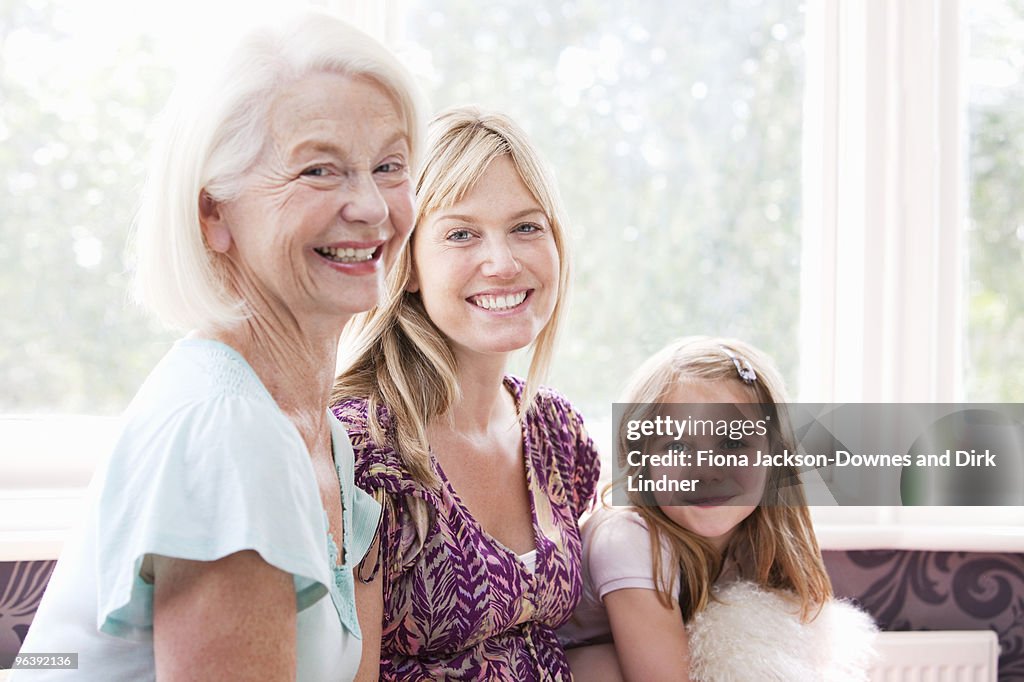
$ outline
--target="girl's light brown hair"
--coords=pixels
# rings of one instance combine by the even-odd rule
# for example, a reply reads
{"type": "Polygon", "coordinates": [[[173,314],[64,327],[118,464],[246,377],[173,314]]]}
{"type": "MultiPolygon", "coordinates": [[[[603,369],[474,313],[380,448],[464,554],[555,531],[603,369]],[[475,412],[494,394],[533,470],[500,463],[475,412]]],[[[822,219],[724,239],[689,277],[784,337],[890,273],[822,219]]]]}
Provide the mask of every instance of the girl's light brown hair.
{"type": "MultiPolygon", "coordinates": [[[[643,492],[625,492],[633,508],[646,523],[650,533],[653,570],[659,598],[667,608],[678,599],[685,621],[705,608],[711,597],[711,588],[721,571],[724,557],[731,554],[742,559],[747,578],[764,587],[791,590],[799,599],[802,619],[809,620],[832,594],[801,485],[793,485],[799,474],[790,467],[773,467],[768,475],[761,504],[739,525],[723,555],[718,553],[707,540],[676,524],[643,492]],[[663,568],[661,547],[668,547],[672,565],[663,568]]],[[[785,415],[786,395],[783,380],[769,357],[754,347],[734,339],[694,336],[677,339],[651,357],[634,372],[620,401],[631,406],[620,420],[619,439],[625,438],[627,420],[650,418],[679,383],[691,381],[735,381],[753,401],[773,410],[768,436],[775,447],[782,443],[792,451],[794,442],[785,415]],[[742,381],[739,371],[748,363],[757,377],[752,381],[742,381]]],[[[622,474],[608,486],[621,485],[627,476],[645,473],[640,467],[629,467],[623,456],[630,449],[624,441],[616,443],[622,474]]]]}

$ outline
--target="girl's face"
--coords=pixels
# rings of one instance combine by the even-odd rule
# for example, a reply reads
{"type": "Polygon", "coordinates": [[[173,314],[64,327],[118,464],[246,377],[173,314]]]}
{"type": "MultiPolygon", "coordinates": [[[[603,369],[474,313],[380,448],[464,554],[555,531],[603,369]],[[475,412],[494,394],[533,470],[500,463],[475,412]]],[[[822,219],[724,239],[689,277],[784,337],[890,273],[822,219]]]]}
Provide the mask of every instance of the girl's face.
{"type": "Polygon", "coordinates": [[[559,294],[559,257],[549,219],[523,182],[509,155],[494,159],[463,199],[426,217],[414,233],[413,254],[415,268],[409,291],[419,291],[427,314],[451,342],[457,357],[475,354],[503,354],[523,348],[533,342],[550,319],[559,294]]]}
{"type": "MultiPolygon", "coordinates": [[[[677,525],[707,539],[720,550],[724,549],[736,529],[754,510],[762,500],[768,473],[767,467],[755,465],[758,450],[768,452],[768,436],[733,434],[723,435],[686,435],[677,441],[670,441],[682,453],[689,453],[692,465],[687,467],[649,467],[649,476],[699,480],[693,492],[666,492],[654,493],[659,508],[677,525]],[[747,457],[748,466],[736,465],[742,456],[747,457]],[[712,456],[718,458],[728,458],[728,463],[710,460],[712,456]]],[[[664,402],[663,414],[672,414],[675,419],[745,420],[764,419],[755,409],[744,409],[744,405],[752,405],[751,395],[738,380],[727,379],[714,381],[688,380],[677,385],[664,402]]],[[[668,450],[669,442],[659,440],[655,449],[661,451],[668,450]]]]}

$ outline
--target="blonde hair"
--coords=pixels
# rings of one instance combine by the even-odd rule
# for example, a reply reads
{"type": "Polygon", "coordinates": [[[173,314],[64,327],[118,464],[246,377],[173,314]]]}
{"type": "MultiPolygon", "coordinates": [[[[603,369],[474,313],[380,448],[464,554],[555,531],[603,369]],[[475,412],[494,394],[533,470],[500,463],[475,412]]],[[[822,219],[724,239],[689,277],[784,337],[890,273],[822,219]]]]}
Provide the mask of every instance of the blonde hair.
{"type": "MultiPolygon", "coordinates": [[[[333,405],[349,398],[368,398],[368,430],[373,441],[383,444],[387,439],[378,417],[379,406],[386,406],[394,423],[393,445],[412,477],[431,488],[439,483],[430,465],[426,426],[430,420],[447,414],[460,395],[456,360],[447,338],[426,313],[419,293],[407,291],[415,271],[411,244],[398,258],[381,305],[352,319],[342,339],[349,360],[337,378],[331,400],[333,405]]],[[[505,115],[465,105],[441,112],[430,124],[423,167],[417,181],[417,205],[412,240],[426,217],[461,200],[496,158],[507,156],[549,221],[559,261],[558,294],[552,315],[531,345],[531,358],[525,388],[519,403],[519,419],[525,417],[548,370],[567,308],[571,276],[564,210],[553,176],[521,128],[505,115]]]]}
{"type": "Polygon", "coordinates": [[[203,73],[179,83],[164,113],[132,238],[137,255],[135,296],[169,326],[181,328],[226,328],[248,316],[248,308],[227,281],[227,275],[205,242],[199,216],[200,193],[204,192],[216,201],[229,200],[240,192],[243,176],[258,161],[268,139],[270,107],[276,91],[310,73],[325,72],[365,78],[382,88],[392,99],[404,123],[411,155],[411,170],[415,171],[424,130],[426,105],[413,77],[389,50],[374,39],[346,23],[322,12],[305,12],[279,24],[250,31],[224,59],[210,58],[203,73]]]}
{"type": "MultiPolygon", "coordinates": [[[[650,532],[653,573],[659,598],[667,608],[677,600],[687,621],[706,607],[711,597],[711,586],[721,573],[724,557],[730,553],[745,560],[750,579],[764,587],[792,590],[799,600],[802,619],[809,620],[833,594],[830,581],[825,569],[801,485],[795,484],[799,473],[791,467],[774,467],[769,471],[761,504],[740,524],[724,553],[718,553],[706,539],[674,523],[645,493],[626,491],[631,507],[643,518],[650,532]],[[662,547],[668,548],[672,566],[662,567],[662,547]]],[[[628,477],[643,473],[642,467],[630,467],[623,456],[636,445],[625,447],[626,420],[644,418],[644,412],[656,411],[679,383],[689,381],[734,381],[754,401],[770,409],[769,438],[774,446],[782,443],[792,451],[794,441],[783,406],[786,401],[785,385],[771,358],[756,348],[736,339],[694,336],[677,339],[653,355],[634,372],[620,402],[630,404],[620,421],[617,451],[622,475],[605,489],[605,494],[628,477]],[[740,369],[752,369],[756,377],[753,381],[741,380],[740,369]]]]}

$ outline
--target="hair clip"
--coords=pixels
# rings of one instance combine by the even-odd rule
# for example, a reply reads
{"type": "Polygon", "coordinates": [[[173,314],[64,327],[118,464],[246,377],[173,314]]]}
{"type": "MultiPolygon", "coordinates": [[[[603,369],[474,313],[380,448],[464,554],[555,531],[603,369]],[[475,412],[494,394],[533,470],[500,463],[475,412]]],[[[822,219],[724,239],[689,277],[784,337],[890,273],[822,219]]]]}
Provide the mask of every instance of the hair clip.
{"type": "Polygon", "coordinates": [[[757,376],[750,362],[744,357],[738,356],[729,349],[724,346],[719,347],[734,363],[740,379],[747,384],[752,384],[757,380],[757,376]]]}

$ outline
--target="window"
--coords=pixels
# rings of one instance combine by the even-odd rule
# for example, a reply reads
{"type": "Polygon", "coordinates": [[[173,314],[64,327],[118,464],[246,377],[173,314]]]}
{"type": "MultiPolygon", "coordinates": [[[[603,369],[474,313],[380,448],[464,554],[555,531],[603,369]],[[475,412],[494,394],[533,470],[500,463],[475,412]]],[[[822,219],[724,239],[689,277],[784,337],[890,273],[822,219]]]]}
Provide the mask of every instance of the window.
{"type": "MultiPolygon", "coordinates": [[[[114,30],[109,13],[74,3],[4,3],[0,11],[0,97],[4,102],[0,114],[0,257],[4,319],[0,349],[0,412],[115,414],[123,409],[150,367],[166,349],[170,336],[149,323],[139,310],[126,305],[129,277],[124,245],[144,173],[148,129],[173,83],[173,70],[144,27],[127,23],[123,31],[114,30]]],[[[135,13],[119,12],[124,20],[135,13]]]]}
{"type": "MultiPolygon", "coordinates": [[[[697,333],[731,334],[751,340],[772,352],[792,382],[796,379],[800,252],[800,147],[802,84],[802,12],[797,0],[736,1],[703,7],[649,4],[646,9],[602,3],[412,2],[397,8],[410,65],[430,65],[421,73],[435,107],[475,101],[510,113],[529,131],[556,170],[574,228],[577,274],[572,319],[551,381],[590,411],[606,414],[627,373],[649,354],[675,336],[697,333]],[[771,297],[763,296],[763,283],[771,282],[771,297]]],[[[129,265],[122,249],[143,177],[148,127],[167,96],[174,74],[168,51],[174,29],[161,36],[148,21],[117,36],[78,30],[86,13],[69,3],[27,10],[4,23],[16,27],[4,38],[6,111],[0,133],[13,145],[1,162],[9,199],[3,218],[5,270],[13,292],[0,368],[8,387],[1,410],[117,414],[172,338],[125,304],[129,265]],[[53,64],[39,63],[39,54],[52,55],[53,64]]]]}
{"type": "MultiPolygon", "coordinates": [[[[729,0],[713,3],[498,2],[494,0],[322,0],[389,42],[421,78],[435,108],[471,101],[509,113],[530,133],[556,172],[572,225],[576,266],[574,304],[550,382],[581,407],[601,442],[610,440],[610,406],[632,368],[673,337],[697,333],[735,335],[764,348],[780,364],[793,396],[808,401],[1024,401],[1024,213],[1020,131],[1024,126],[1024,7],[1020,0],[909,0],[867,3],[832,0],[729,0]]],[[[142,183],[151,125],[193,43],[244,16],[246,22],[285,5],[271,0],[236,5],[198,0],[151,6],[144,14],[126,0],[51,0],[0,5],[0,299],[5,315],[0,344],[0,469],[47,487],[57,466],[35,444],[63,450],[51,416],[26,423],[9,415],[117,415],[174,338],[126,301],[131,265],[123,247],[142,183]]],[[[102,450],[105,436],[98,435],[75,456],[90,458],[102,450]]],[[[870,523],[898,520],[893,511],[863,512],[870,523]]]]}
{"type": "Polygon", "coordinates": [[[968,162],[970,207],[968,227],[969,274],[966,292],[968,306],[966,394],[973,400],[1024,402],[1024,289],[1024,199],[1019,188],[1024,187],[1024,141],[1020,138],[1024,125],[1024,39],[1024,3],[1012,0],[983,0],[967,4],[971,46],[967,66],[967,100],[970,137],[968,162]]]}
{"type": "Polygon", "coordinates": [[[553,3],[408,0],[403,7],[395,41],[418,68],[435,108],[475,102],[508,113],[526,129],[554,169],[573,229],[576,273],[571,316],[550,383],[568,395],[592,421],[604,421],[631,370],[671,339],[690,334],[730,335],[752,342],[772,354],[795,390],[800,289],[801,168],[800,149],[804,70],[803,7],[799,0],[734,0],[712,3],[610,3],[573,0],[553,3]]]}

